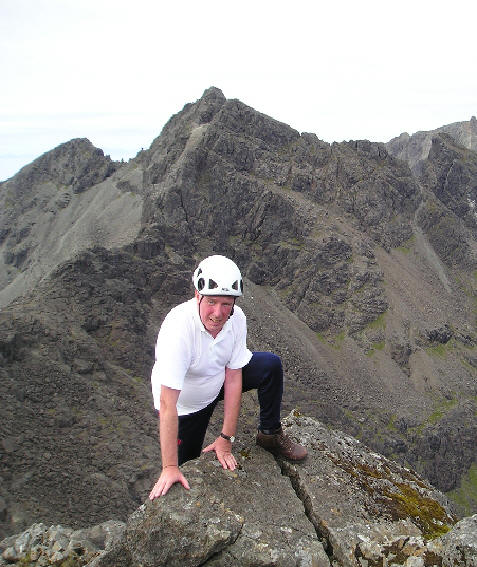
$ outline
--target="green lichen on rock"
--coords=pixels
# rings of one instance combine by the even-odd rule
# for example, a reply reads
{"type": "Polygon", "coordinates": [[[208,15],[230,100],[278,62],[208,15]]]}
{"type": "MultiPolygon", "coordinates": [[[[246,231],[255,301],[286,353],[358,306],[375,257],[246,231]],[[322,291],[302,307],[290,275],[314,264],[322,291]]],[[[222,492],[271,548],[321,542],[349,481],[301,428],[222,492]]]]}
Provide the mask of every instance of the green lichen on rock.
{"type": "Polygon", "coordinates": [[[429,488],[411,471],[404,469],[400,470],[401,481],[397,478],[389,466],[383,463],[379,468],[365,461],[358,461],[350,462],[340,458],[336,455],[330,455],[331,460],[354,479],[357,484],[371,496],[375,503],[379,503],[382,508],[381,512],[384,516],[389,515],[393,521],[410,519],[420,530],[424,539],[429,540],[439,537],[448,532],[457,520],[450,515],[436,499],[425,494],[429,488]]]}
{"type": "Polygon", "coordinates": [[[449,531],[455,522],[447,513],[437,500],[421,495],[417,490],[406,484],[402,483],[394,483],[396,491],[386,490],[382,492],[387,500],[387,505],[391,512],[394,520],[410,518],[420,529],[424,538],[428,540],[434,539],[443,535],[449,531]]]}

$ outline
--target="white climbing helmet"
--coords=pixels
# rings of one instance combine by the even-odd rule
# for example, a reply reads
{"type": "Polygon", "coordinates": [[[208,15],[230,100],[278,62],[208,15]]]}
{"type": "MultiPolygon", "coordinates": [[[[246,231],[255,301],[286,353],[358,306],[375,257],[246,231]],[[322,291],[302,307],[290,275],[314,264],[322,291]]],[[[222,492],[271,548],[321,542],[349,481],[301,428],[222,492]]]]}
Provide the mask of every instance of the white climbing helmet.
{"type": "Polygon", "coordinates": [[[242,296],[243,292],[243,284],[240,271],[236,264],[231,260],[221,255],[212,255],[201,261],[198,266],[193,275],[193,283],[196,290],[202,295],[232,296],[237,297],[242,296]]]}

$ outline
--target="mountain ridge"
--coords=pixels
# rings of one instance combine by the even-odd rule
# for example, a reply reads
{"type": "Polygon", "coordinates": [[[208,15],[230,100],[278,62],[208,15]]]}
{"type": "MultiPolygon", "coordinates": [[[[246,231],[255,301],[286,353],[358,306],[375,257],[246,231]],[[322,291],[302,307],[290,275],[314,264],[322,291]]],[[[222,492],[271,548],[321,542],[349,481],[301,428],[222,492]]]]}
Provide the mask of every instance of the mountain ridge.
{"type": "MultiPolygon", "coordinates": [[[[275,351],[282,356],[286,375],[285,411],[298,406],[303,412],[360,439],[375,450],[410,465],[443,491],[458,490],[475,463],[477,350],[475,310],[476,222],[473,209],[476,154],[439,132],[419,177],[404,162],[392,156],[384,144],[357,141],[329,144],[310,134],[302,134],[213,89],[172,117],[152,144],[127,164],[116,164],[108,176],[110,162],[89,146],[82,159],[84,178],[99,181],[77,192],[59,167],[52,187],[43,178],[17,188],[43,198],[50,230],[63,255],[50,264],[51,240],[43,249],[35,226],[24,232],[40,209],[34,204],[27,212],[3,206],[1,250],[4,268],[12,270],[1,295],[0,344],[3,407],[1,437],[5,451],[2,464],[3,531],[10,534],[38,519],[69,524],[76,521],[67,503],[69,498],[86,524],[123,518],[139,504],[157,472],[159,456],[148,382],[157,328],[170,307],[191,296],[190,274],[199,259],[215,251],[232,256],[241,267],[248,283],[242,303],[248,319],[250,348],[275,351]],[[35,487],[35,496],[24,499],[26,485],[35,487]],[[61,207],[54,204],[66,194],[72,198],[61,207]],[[85,494],[94,494],[96,502],[87,504],[85,494]],[[69,233],[63,227],[72,222],[76,229],[69,233]],[[15,285],[21,293],[13,298],[10,291],[15,285]],[[37,447],[47,448],[48,460],[37,447]],[[107,497],[112,485],[116,497],[107,497]],[[132,454],[135,466],[125,460],[132,454]]],[[[466,514],[477,508],[470,490],[458,500],[466,514]]],[[[0,185],[2,206],[19,178],[0,185]]],[[[243,417],[249,435],[254,429],[253,409],[247,407],[243,417]]]]}

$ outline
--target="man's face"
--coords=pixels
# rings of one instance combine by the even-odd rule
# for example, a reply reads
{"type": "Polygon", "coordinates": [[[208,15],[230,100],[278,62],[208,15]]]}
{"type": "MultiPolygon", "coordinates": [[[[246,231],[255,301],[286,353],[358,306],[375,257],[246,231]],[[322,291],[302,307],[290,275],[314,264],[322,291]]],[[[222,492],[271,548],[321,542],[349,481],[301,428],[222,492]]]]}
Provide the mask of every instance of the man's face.
{"type": "Polygon", "coordinates": [[[199,312],[200,318],[206,330],[215,337],[221,330],[228,319],[234,305],[234,297],[228,296],[210,296],[204,295],[201,302],[201,296],[196,290],[195,294],[199,307],[199,312]]]}

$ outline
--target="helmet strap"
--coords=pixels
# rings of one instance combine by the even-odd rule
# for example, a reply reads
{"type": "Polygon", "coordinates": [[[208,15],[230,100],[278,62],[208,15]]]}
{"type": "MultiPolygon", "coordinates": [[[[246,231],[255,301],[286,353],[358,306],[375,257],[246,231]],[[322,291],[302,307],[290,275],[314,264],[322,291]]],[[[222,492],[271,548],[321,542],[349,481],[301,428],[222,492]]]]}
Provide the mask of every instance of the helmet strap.
{"type": "Polygon", "coordinates": [[[205,329],[205,326],[203,322],[202,321],[200,313],[200,306],[204,296],[201,294],[200,293],[200,298],[198,304],[198,308],[199,318],[205,329]]]}
{"type": "Polygon", "coordinates": [[[231,312],[229,316],[229,320],[230,318],[234,313],[234,310],[236,299],[235,295],[234,297],[233,306],[231,310],[231,312]]]}

